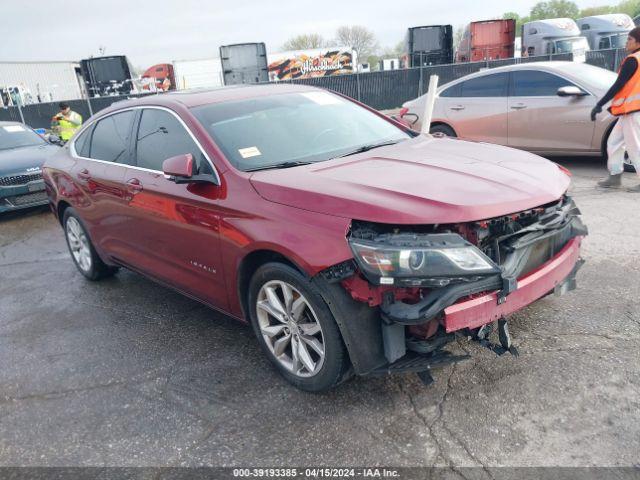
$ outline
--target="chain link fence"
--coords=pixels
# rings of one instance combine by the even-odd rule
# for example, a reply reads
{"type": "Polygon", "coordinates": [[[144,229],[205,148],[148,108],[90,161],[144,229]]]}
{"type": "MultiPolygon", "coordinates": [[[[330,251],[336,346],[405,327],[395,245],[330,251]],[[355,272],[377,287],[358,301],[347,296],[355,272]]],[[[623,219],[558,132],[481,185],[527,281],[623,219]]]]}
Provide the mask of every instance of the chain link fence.
{"type": "MultiPolygon", "coordinates": [[[[407,69],[323,77],[285,81],[289,83],[310,85],[328,89],[353,98],[375,109],[384,110],[397,108],[405,102],[426,93],[430,76],[435,74],[440,77],[440,86],[480,70],[522,63],[546,61],[573,61],[573,54],[563,54],[463,63],[419,67],[407,69]]],[[[58,111],[58,102],[27,105],[21,108],[15,107],[0,108],[0,121],[23,121],[34,128],[49,128],[51,119],[58,111]]],[[[107,97],[67,101],[72,109],[82,115],[84,119],[118,101],[150,94],[107,97]]],[[[617,70],[621,61],[625,58],[625,51],[613,49],[587,52],[586,63],[611,70],[617,70]]]]}

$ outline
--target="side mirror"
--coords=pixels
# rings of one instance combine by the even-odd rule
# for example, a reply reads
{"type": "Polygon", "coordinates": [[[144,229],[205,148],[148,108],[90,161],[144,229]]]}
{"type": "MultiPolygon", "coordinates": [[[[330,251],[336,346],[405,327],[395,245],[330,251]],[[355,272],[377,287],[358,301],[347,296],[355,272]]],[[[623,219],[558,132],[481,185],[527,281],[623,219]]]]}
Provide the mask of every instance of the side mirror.
{"type": "Polygon", "coordinates": [[[170,177],[175,177],[183,179],[190,179],[194,174],[194,163],[192,154],[183,154],[166,159],[163,163],[163,170],[164,174],[170,177]]]}
{"type": "Polygon", "coordinates": [[[196,174],[196,164],[193,158],[192,154],[181,154],[167,159],[162,163],[163,173],[167,176],[169,180],[177,184],[196,183],[207,183],[216,185],[220,184],[218,177],[210,174],[196,174]]]}
{"type": "Polygon", "coordinates": [[[561,97],[582,97],[588,95],[583,90],[575,86],[566,86],[558,89],[557,95],[561,97]]]}

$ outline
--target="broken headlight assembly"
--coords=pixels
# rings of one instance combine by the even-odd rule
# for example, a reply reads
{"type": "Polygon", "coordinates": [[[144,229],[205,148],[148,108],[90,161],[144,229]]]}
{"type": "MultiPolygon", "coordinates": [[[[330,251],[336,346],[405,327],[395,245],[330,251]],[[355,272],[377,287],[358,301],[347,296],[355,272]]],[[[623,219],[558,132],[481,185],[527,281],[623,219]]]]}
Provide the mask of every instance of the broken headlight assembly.
{"type": "Polygon", "coordinates": [[[476,281],[490,275],[500,274],[501,270],[495,263],[480,250],[457,234],[424,234],[402,233],[400,234],[384,234],[371,239],[350,238],[349,243],[357,263],[365,276],[371,283],[379,285],[393,285],[407,287],[443,287],[453,283],[476,281]]]}

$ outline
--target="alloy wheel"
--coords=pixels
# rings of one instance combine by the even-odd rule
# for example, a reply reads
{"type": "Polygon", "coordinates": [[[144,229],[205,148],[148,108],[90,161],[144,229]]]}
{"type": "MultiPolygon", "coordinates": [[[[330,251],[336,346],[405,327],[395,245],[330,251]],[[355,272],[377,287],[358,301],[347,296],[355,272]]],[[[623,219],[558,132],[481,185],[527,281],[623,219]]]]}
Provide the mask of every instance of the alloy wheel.
{"type": "Polygon", "coordinates": [[[320,371],[324,363],[325,357],[325,344],[321,326],[313,309],[303,294],[290,284],[279,280],[275,280],[265,283],[261,288],[257,297],[256,308],[259,327],[264,340],[271,353],[279,363],[288,371],[300,377],[312,377],[320,371]]]}
{"type": "Polygon", "coordinates": [[[76,263],[83,272],[89,272],[92,266],[92,257],[88,239],[83,229],[76,217],[70,216],[66,223],[66,233],[70,249],[73,257],[76,263]]]}

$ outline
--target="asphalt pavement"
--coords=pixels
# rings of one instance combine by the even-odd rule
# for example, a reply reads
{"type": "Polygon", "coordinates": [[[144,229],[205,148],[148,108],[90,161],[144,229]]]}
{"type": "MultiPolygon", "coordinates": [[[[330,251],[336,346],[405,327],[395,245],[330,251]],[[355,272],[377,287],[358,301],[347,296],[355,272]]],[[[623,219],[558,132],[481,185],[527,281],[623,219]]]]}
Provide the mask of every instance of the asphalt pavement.
{"type": "MultiPolygon", "coordinates": [[[[572,193],[591,232],[583,247],[586,263],[578,277],[578,290],[561,297],[549,296],[512,317],[510,326],[520,357],[497,356],[475,345],[459,340],[453,350],[472,353],[470,361],[435,371],[436,384],[426,388],[412,375],[377,378],[355,378],[329,393],[317,395],[300,392],[281,379],[260,352],[251,329],[127,270],[104,282],[87,282],[76,270],[68,254],[61,229],[52,215],[43,209],[0,216],[0,465],[58,466],[303,466],[307,465],[480,466],[631,466],[640,462],[640,194],[595,189],[595,181],[605,174],[601,159],[561,160],[573,173],[572,193]]],[[[631,186],[640,180],[626,173],[624,183],[631,186]]]]}

